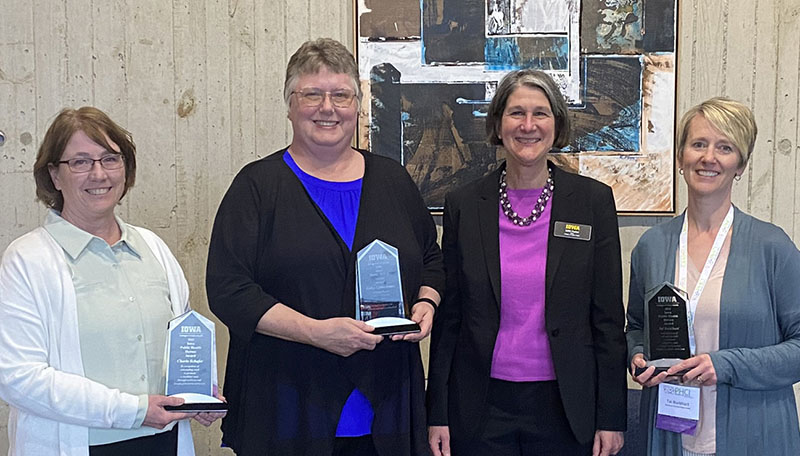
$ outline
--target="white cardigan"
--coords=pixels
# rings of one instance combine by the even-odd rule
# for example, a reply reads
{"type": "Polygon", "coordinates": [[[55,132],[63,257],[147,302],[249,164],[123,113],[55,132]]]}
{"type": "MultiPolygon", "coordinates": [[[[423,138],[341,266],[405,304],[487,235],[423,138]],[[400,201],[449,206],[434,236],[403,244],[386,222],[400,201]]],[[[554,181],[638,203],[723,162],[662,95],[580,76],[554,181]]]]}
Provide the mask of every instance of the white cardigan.
{"type": "MultiPolygon", "coordinates": [[[[132,428],[138,409],[138,396],[107,387],[84,377],[79,338],[76,299],[71,274],[62,249],[43,227],[39,227],[12,242],[3,255],[0,265],[0,398],[9,403],[9,456],[88,456],[88,428],[132,428]]],[[[139,232],[167,273],[173,315],[178,316],[189,309],[188,285],[179,264],[164,242],[151,231],[127,225],[139,232]]],[[[189,420],[179,422],[178,456],[194,456],[189,420]]]]}

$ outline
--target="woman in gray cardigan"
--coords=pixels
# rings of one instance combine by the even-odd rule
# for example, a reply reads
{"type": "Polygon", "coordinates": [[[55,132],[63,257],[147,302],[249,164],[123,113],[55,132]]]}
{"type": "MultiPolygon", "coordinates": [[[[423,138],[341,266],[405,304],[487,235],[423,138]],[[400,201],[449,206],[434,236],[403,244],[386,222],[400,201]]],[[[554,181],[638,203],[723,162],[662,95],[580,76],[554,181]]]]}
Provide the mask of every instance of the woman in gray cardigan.
{"type": "Polygon", "coordinates": [[[633,378],[644,387],[640,420],[646,428],[648,455],[800,455],[800,434],[792,384],[800,380],[800,253],[782,229],[747,215],[731,205],[732,183],[740,178],[754,145],[757,130],[752,112],[745,105],[723,98],[713,98],[687,111],[678,128],[678,163],[688,188],[688,207],[684,214],[645,232],[632,254],[627,334],[631,372],[644,367],[644,305],[665,281],[687,291],[687,307],[692,319],[693,356],[656,375],[652,366],[633,378]],[[675,382],[700,388],[699,420],[694,435],[666,430],[656,424],[659,383],[675,382]]]}

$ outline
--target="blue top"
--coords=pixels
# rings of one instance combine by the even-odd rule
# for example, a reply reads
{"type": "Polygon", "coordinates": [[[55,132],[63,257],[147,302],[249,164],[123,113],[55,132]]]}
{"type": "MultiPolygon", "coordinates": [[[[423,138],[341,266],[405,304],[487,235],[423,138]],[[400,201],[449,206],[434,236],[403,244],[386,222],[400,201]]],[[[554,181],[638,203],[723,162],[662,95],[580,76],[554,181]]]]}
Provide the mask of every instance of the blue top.
{"type": "MultiPolygon", "coordinates": [[[[314,202],[328,219],[340,237],[351,250],[358,216],[362,184],[362,179],[346,182],[333,182],[320,179],[306,173],[295,163],[288,150],[283,153],[284,161],[299,179],[314,202]]],[[[374,412],[368,400],[358,389],[354,389],[348,398],[342,410],[336,432],[336,437],[357,437],[370,434],[374,412]]]]}

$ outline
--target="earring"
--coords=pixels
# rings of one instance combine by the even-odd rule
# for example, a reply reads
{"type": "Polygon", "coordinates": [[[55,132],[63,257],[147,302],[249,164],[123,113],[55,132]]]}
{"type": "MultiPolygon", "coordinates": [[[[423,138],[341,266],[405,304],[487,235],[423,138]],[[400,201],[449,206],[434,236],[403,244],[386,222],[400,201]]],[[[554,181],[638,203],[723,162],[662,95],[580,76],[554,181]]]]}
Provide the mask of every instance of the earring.
{"type": "Polygon", "coordinates": [[[684,175],[684,171],[683,168],[679,168],[679,171],[678,171],[680,175],[684,175]]]}
{"type": "Polygon", "coordinates": [[[737,182],[741,180],[742,176],[738,174],[735,174],[734,178],[737,182]]]}

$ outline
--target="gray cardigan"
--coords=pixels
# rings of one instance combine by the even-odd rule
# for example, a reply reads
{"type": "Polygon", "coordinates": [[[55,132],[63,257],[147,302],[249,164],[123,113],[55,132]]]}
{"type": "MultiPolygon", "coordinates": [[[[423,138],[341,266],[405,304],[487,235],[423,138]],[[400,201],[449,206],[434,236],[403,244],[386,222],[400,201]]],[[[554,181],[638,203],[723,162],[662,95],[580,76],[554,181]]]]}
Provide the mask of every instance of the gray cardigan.
{"type": "MultiPolygon", "coordinates": [[[[792,241],[780,228],[752,217],[735,208],[731,246],[722,285],[719,330],[719,351],[710,354],[718,378],[716,414],[716,452],[720,455],[800,455],[800,433],[792,384],[800,380],[800,254],[792,241]]],[[[645,295],[666,280],[674,284],[675,259],[684,214],[649,230],[642,236],[632,253],[627,332],[629,363],[634,354],[643,352],[645,295]]],[[[654,428],[657,393],[657,388],[644,388],[640,413],[643,435],[647,435],[648,455],[681,455],[681,440],[679,434],[654,428]]]]}

